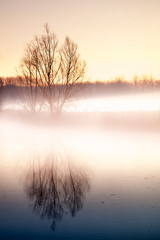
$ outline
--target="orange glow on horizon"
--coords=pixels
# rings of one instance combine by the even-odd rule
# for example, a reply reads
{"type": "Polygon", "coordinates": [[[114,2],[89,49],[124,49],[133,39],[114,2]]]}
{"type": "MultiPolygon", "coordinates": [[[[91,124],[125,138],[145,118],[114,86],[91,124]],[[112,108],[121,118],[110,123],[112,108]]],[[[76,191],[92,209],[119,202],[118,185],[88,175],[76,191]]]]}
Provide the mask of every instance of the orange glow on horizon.
{"type": "Polygon", "coordinates": [[[110,0],[106,1],[102,0],[88,0],[76,1],[70,0],[66,1],[58,0],[51,1],[35,0],[20,0],[11,1],[8,0],[4,1],[0,1],[1,6],[0,8],[1,20],[0,24],[1,30],[0,61],[0,76],[15,76],[21,58],[26,44],[32,40],[36,34],[40,35],[44,33],[44,25],[47,21],[51,29],[55,32],[61,44],[67,34],[72,40],[78,44],[80,55],[86,61],[88,68],[88,76],[91,81],[104,81],[113,79],[117,76],[123,76],[125,80],[132,80],[135,74],[139,76],[146,75],[148,76],[153,75],[156,79],[160,79],[160,25],[160,17],[159,13],[160,5],[160,0],[154,0],[131,1],[123,0],[110,0]]]}

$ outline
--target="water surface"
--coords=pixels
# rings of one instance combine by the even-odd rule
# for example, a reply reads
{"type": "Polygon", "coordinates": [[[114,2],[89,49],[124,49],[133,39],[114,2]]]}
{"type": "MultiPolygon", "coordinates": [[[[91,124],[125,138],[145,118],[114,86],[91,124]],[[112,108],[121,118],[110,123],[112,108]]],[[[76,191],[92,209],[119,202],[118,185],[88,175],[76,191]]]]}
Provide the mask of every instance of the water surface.
{"type": "MultiPolygon", "coordinates": [[[[87,126],[79,127],[70,125],[36,124],[30,124],[26,122],[15,119],[8,119],[1,116],[0,133],[0,239],[160,239],[160,231],[159,227],[160,215],[160,132],[154,117],[150,122],[149,127],[142,128],[137,124],[125,127],[121,125],[116,127],[113,125],[107,125],[100,128],[101,122],[96,122],[96,125],[91,127],[87,126]]],[[[116,121],[118,122],[118,115],[116,115],[116,121]]]]}

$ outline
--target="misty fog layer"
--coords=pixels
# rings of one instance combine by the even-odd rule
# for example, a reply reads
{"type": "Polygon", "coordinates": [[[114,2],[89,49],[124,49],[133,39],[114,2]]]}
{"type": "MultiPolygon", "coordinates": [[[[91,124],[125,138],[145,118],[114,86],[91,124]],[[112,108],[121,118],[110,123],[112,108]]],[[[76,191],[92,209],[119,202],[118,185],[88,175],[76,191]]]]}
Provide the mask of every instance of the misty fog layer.
{"type": "MultiPolygon", "coordinates": [[[[67,100],[63,108],[63,112],[133,112],[142,111],[140,112],[149,111],[159,111],[160,109],[160,91],[155,91],[157,92],[147,92],[135,93],[115,94],[107,96],[98,96],[94,95],[93,97],[82,97],[80,98],[78,97],[70,99],[67,100]]],[[[6,98],[6,99],[3,104],[3,110],[21,111],[24,110],[24,103],[21,98],[14,101],[10,99],[6,98]]],[[[49,106],[46,105],[48,104],[44,104],[41,108],[41,112],[49,112],[49,106]]],[[[37,102],[37,108],[39,109],[41,102],[37,102]]]]}

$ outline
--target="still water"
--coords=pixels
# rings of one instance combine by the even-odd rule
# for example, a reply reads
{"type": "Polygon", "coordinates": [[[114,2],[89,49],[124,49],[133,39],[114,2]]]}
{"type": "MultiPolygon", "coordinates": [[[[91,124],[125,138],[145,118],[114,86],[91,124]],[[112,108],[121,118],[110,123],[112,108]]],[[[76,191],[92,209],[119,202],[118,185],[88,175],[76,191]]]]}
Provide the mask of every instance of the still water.
{"type": "Polygon", "coordinates": [[[160,220],[160,131],[158,127],[154,127],[154,119],[150,124],[151,128],[139,128],[135,126],[126,127],[122,126],[117,127],[111,126],[105,126],[101,127],[99,122],[94,127],[84,126],[61,125],[43,124],[31,124],[14,119],[0,118],[0,174],[0,239],[72,239],[144,239],[160,239],[160,230],[159,226],[160,220]]]}

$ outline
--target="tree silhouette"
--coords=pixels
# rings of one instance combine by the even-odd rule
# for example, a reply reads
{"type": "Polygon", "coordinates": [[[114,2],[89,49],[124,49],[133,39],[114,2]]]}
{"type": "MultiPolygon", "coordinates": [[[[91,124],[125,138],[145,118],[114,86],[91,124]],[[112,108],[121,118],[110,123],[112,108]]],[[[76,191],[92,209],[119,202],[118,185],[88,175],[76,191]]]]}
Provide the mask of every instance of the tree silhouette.
{"type": "Polygon", "coordinates": [[[45,34],[39,37],[35,37],[26,47],[23,59],[22,58],[20,67],[21,71],[21,78],[30,91],[30,99],[34,102],[35,96],[37,92],[32,90],[35,89],[36,91],[36,86],[38,86],[42,93],[43,97],[45,100],[45,104],[49,106],[51,113],[56,112],[62,112],[63,107],[67,100],[75,95],[81,88],[81,84],[84,80],[86,71],[86,63],[80,59],[77,46],[68,36],[62,46],[63,47],[59,47],[58,41],[56,35],[50,31],[48,26],[46,23],[45,28],[45,34]]]}
{"type": "Polygon", "coordinates": [[[59,155],[57,156],[53,155],[49,155],[47,158],[43,159],[43,164],[38,158],[33,160],[27,173],[25,180],[25,189],[27,194],[29,198],[33,203],[33,212],[37,213],[42,218],[47,217],[48,219],[52,219],[51,229],[54,231],[56,227],[56,223],[62,219],[64,214],[69,212],[73,218],[79,210],[83,208],[83,202],[86,192],[89,191],[89,180],[86,173],[80,168],[74,165],[69,156],[65,155],[59,155]]]}

